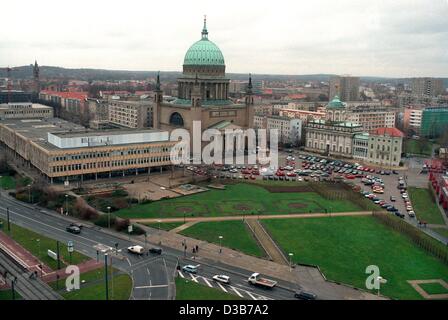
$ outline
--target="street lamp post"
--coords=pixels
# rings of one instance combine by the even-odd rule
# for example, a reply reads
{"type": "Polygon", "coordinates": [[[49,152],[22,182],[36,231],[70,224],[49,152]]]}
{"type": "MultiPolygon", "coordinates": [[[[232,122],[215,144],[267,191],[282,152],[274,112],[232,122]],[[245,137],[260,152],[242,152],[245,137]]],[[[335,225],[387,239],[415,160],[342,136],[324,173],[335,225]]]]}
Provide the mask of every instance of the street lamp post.
{"type": "Polygon", "coordinates": [[[290,273],[292,270],[292,259],[293,253],[289,253],[288,256],[289,254],[289,261],[290,273]]]}
{"type": "Polygon", "coordinates": [[[108,279],[108,255],[106,252],[104,256],[105,258],[105,286],[106,300],[109,300],[108,279]]]}
{"type": "Polygon", "coordinates": [[[223,236],[219,236],[220,247],[219,252],[220,253],[222,253],[222,242],[223,236]]]}
{"type": "Polygon", "coordinates": [[[29,200],[29,203],[31,203],[31,184],[28,184],[27,188],[28,187],[29,200]]]}
{"type": "Polygon", "coordinates": [[[110,228],[110,213],[111,207],[109,206],[107,207],[108,211],[108,228],[110,228]]]}

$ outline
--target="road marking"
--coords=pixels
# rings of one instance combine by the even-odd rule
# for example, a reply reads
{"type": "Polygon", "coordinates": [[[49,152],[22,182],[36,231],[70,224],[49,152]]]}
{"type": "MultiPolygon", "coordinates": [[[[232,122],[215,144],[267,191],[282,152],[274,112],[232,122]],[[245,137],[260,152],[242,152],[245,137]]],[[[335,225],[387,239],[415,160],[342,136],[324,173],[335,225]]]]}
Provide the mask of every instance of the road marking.
{"type": "Polygon", "coordinates": [[[185,278],[185,277],[180,270],[179,272],[178,270],[178,274],[183,278],[185,278]]]}
{"type": "Polygon", "coordinates": [[[223,291],[227,293],[228,291],[223,287],[225,286],[222,286],[218,281],[217,283],[218,285],[223,291]]]}
{"type": "Polygon", "coordinates": [[[135,289],[141,289],[156,288],[161,288],[168,287],[168,285],[150,285],[148,286],[143,286],[135,287],[135,289]]]}
{"type": "Polygon", "coordinates": [[[239,297],[244,298],[244,297],[235,287],[231,286],[230,287],[239,297]]]}
{"type": "Polygon", "coordinates": [[[257,298],[248,291],[245,290],[246,293],[254,300],[259,300],[257,298]]]}
{"type": "Polygon", "coordinates": [[[213,285],[206,279],[208,278],[203,277],[202,278],[209,287],[213,288],[213,285]]]}
{"type": "Polygon", "coordinates": [[[191,278],[194,282],[199,283],[197,279],[198,277],[197,276],[195,277],[191,272],[190,274],[191,278]]]}

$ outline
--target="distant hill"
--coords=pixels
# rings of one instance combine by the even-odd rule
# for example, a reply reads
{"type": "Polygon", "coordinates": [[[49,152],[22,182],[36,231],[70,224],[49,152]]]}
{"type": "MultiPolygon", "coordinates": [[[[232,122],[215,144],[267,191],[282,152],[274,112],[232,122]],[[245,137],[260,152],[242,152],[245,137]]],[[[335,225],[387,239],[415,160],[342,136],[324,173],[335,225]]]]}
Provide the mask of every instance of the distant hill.
{"type": "MultiPolygon", "coordinates": [[[[89,81],[92,80],[111,80],[115,81],[122,80],[143,80],[156,77],[157,71],[136,71],[116,70],[94,69],[83,68],[79,69],[73,69],[51,66],[41,66],[40,70],[42,78],[50,78],[73,79],[89,81]]],[[[259,74],[253,74],[255,80],[267,80],[271,81],[280,80],[325,81],[328,81],[332,74],[291,75],[259,74]]],[[[32,78],[33,65],[14,67],[11,74],[13,79],[21,79],[32,78]]],[[[395,78],[379,77],[363,76],[359,78],[364,82],[387,82],[392,83],[405,82],[409,82],[409,78],[395,78]]],[[[174,80],[181,75],[181,72],[169,72],[161,71],[160,73],[162,78],[169,81],[174,80]]],[[[235,80],[248,80],[248,74],[234,73],[226,73],[229,78],[235,80]]],[[[7,77],[6,71],[2,68],[0,71],[0,77],[7,77]]],[[[446,87],[448,87],[448,78],[442,78],[446,87]]]]}

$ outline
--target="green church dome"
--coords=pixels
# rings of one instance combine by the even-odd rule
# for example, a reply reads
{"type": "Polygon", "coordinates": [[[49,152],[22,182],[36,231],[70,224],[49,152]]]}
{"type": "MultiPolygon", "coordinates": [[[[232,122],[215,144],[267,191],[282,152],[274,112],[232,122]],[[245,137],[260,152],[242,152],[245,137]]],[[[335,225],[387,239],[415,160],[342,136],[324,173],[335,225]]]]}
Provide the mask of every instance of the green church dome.
{"type": "Polygon", "coordinates": [[[345,107],[345,103],[344,103],[340,100],[339,96],[336,95],[333,99],[333,100],[328,103],[328,107],[333,108],[341,108],[345,107]]]}
{"type": "Polygon", "coordinates": [[[224,66],[225,64],[223,55],[220,49],[213,42],[208,39],[208,34],[206,26],[206,22],[204,19],[204,27],[202,31],[202,39],[193,44],[188,50],[185,56],[184,61],[184,65],[196,65],[219,66],[224,66]]]}

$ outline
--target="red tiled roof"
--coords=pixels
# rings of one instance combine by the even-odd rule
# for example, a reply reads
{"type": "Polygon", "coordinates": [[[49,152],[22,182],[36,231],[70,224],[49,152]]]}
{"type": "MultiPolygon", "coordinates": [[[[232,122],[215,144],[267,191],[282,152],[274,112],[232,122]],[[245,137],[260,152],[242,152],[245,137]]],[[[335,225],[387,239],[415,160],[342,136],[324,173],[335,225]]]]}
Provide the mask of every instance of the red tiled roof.
{"type": "Polygon", "coordinates": [[[88,93],[86,92],[66,92],[50,91],[44,90],[40,92],[49,95],[58,96],[62,98],[77,99],[83,100],[87,98],[88,97],[88,93]]]}
{"type": "Polygon", "coordinates": [[[373,134],[376,135],[386,135],[394,137],[404,137],[404,134],[399,129],[395,128],[379,128],[375,130],[374,130],[373,134]]]}

